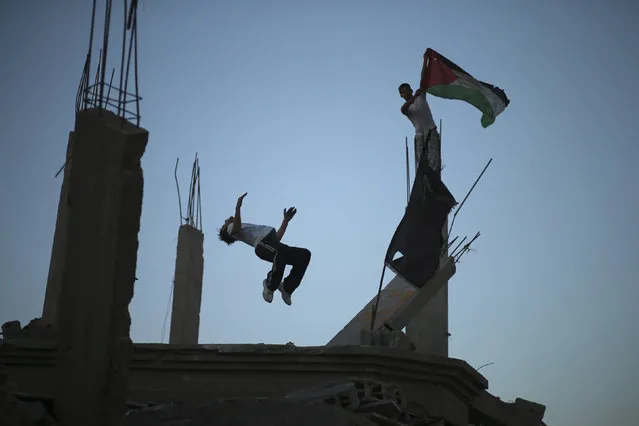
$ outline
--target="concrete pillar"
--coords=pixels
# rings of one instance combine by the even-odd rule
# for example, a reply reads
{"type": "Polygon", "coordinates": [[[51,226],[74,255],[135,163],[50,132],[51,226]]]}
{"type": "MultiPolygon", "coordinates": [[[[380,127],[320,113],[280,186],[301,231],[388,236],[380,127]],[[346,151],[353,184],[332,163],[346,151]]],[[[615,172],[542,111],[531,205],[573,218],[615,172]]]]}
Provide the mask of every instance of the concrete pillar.
{"type": "Polygon", "coordinates": [[[204,236],[202,232],[189,224],[180,226],[178,237],[174,282],[172,311],[169,344],[198,344],[203,273],[203,244],[204,236]]]}
{"type": "Polygon", "coordinates": [[[406,327],[406,333],[409,337],[416,347],[416,352],[428,354],[448,357],[448,284],[446,283],[443,287],[414,318],[410,324],[406,327]]]}
{"type": "Polygon", "coordinates": [[[70,131],[66,154],[65,164],[63,172],[61,189],[59,201],[50,262],[42,314],[42,319],[45,324],[52,325],[56,324],[57,307],[62,283],[62,273],[64,264],[66,249],[66,239],[68,216],[67,200],[68,196],[68,179],[72,165],[71,156],[73,144],[73,132],[70,131]]]}
{"type": "Polygon", "coordinates": [[[398,309],[391,319],[385,322],[386,327],[392,330],[400,331],[409,324],[416,315],[422,312],[423,307],[427,305],[439,292],[443,286],[448,284],[449,279],[455,274],[456,270],[454,259],[450,256],[436,273],[422,288],[418,289],[408,301],[398,309]]]}
{"type": "MultiPolygon", "coordinates": [[[[415,345],[418,353],[429,354],[448,357],[448,282],[439,291],[424,307],[414,318],[410,324],[406,327],[406,333],[415,345]]],[[[436,131],[429,142],[429,159],[431,166],[436,170],[441,169],[442,160],[441,153],[441,141],[438,133],[436,131]]],[[[448,238],[447,232],[448,224],[447,220],[442,230],[444,237],[445,244],[447,244],[448,238]]],[[[442,257],[442,261],[448,257],[447,250],[442,257]]],[[[416,170],[419,159],[419,155],[416,153],[416,170]]]]}
{"type": "Polygon", "coordinates": [[[143,176],[140,162],[148,140],[148,132],[125,121],[107,111],[88,110],[77,113],[71,154],[73,163],[68,179],[68,219],[66,237],[66,250],[57,318],[59,335],[58,348],[58,383],[54,397],[55,413],[63,426],[87,425],[96,426],[118,426],[124,423],[125,406],[128,383],[128,369],[133,345],[129,337],[130,321],[128,306],[133,295],[137,258],[138,241],[143,191],[143,176]]]}
{"type": "MultiPolygon", "coordinates": [[[[384,288],[380,294],[379,303],[376,314],[374,328],[378,328],[387,321],[391,320],[400,308],[412,298],[418,289],[398,276],[395,276],[384,288]]],[[[361,329],[370,329],[370,324],[374,307],[377,300],[376,293],[365,306],[361,309],[359,313],[352,318],[346,326],[335,335],[325,346],[355,345],[359,345],[361,337],[361,329]]]]}

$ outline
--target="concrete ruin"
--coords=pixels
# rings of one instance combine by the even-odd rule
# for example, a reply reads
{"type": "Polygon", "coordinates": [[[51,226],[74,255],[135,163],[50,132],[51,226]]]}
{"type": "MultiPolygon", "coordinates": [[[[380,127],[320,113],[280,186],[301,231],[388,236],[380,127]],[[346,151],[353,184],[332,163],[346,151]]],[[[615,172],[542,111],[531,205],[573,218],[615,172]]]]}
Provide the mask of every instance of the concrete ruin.
{"type": "MultiPolygon", "coordinates": [[[[394,277],[380,293],[379,304],[376,310],[377,314],[373,326],[373,331],[386,330],[400,332],[415,319],[442,289],[454,274],[456,270],[454,259],[449,257],[445,260],[437,273],[426,285],[418,289],[413,286],[398,276],[394,277]]],[[[328,342],[326,346],[345,345],[356,345],[367,342],[361,341],[362,335],[361,330],[368,330],[378,297],[373,297],[356,316],[351,319],[348,324],[328,342]]],[[[418,348],[413,339],[410,339],[416,351],[422,353],[418,348]]]]}
{"type": "Polygon", "coordinates": [[[77,113],[71,155],[73,166],[68,177],[68,192],[65,201],[68,212],[62,286],[59,296],[57,318],[58,342],[57,377],[51,377],[52,382],[58,383],[54,394],[56,415],[67,425],[91,424],[120,425],[125,402],[132,342],[129,337],[130,319],[128,307],[133,295],[137,260],[138,238],[142,205],[143,179],[140,163],[148,140],[148,132],[125,121],[109,111],[88,109],[77,113]]]}
{"type": "Polygon", "coordinates": [[[64,262],[55,326],[39,318],[23,328],[18,321],[5,323],[2,328],[4,339],[0,344],[0,419],[9,425],[64,425],[87,424],[146,426],[161,424],[170,426],[214,424],[240,426],[257,424],[305,425],[466,426],[544,426],[545,406],[519,398],[509,404],[488,393],[488,380],[462,360],[419,352],[409,335],[401,332],[444,287],[455,272],[455,259],[449,256],[434,277],[419,290],[396,278],[384,289],[374,330],[368,330],[372,306],[366,306],[327,346],[299,347],[292,345],[196,345],[202,282],[203,233],[190,225],[181,226],[182,243],[178,243],[172,339],[192,339],[190,344],[133,344],[130,339],[128,305],[133,294],[143,185],[140,162],[149,134],[109,112],[89,109],[78,113],[70,158],[73,162],[62,204],[67,207],[64,262]],[[184,318],[190,308],[197,314],[184,318]]]}
{"type": "MultiPolygon", "coordinates": [[[[203,234],[191,203],[186,223],[181,223],[178,238],[170,344],[132,344],[130,337],[130,317],[128,309],[134,289],[143,189],[141,162],[148,140],[148,132],[139,126],[139,96],[128,93],[122,69],[130,70],[123,50],[119,89],[105,82],[107,52],[103,50],[95,85],[89,85],[91,54],[90,47],[76,101],[76,123],[69,140],[42,316],[23,327],[17,320],[3,324],[0,345],[0,424],[10,426],[126,425],[131,426],[277,425],[392,426],[543,426],[545,406],[521,399],[509,404],[488,393],[488,380],[464,361],[447,357],[447,282],[455,273],[455,260],[447,255],[433,278],[419,290],[397,277],[384,289],[373,329],[369,330],[374,299],[326,346],[300,347],[293,345],[197,345],[203,274],[203,234]],[[136,102],[137,113],[127,110],[127,102],[136,102]]],[[[125,13],[125,33],[136,39],[136,0],[125,13]]],[[[111,15],[108,3],[105,24],[108,33],[111,15]]]]}
{"type": "Polygon", "coordinates": [[[58,206],[55,229],[52,248],[44,302],[42,314],[42,320],[52,326],[56,325],[58,302],[62,286],[62,275],[65,262],[67,230],[68,216],[68,206],[69,178],[72,166],[71,156],[73,147],[73,132],[70,132],[67,146],[60,196],[58,206]]]}
{"type": "Polygon", "coordinates": [[[203,273],[204,262],[203,251],[204,234],[200,230],[189,224],[184,224],[179,228],[176,259],[170,332],[169,344],[197,344],[199,331],[203,273]]]}
{"type": "MultiPolygon", "coordinates": [[[[188,345],[134,344],[130,368],[130,377],[127,396],[127,424],[138,424],[134,419],[142,420],[154,416],[169,418],[178,412],[185,418],[202,421],[206,412],[219,412],[215,424],[244,425],[237,418],[242,417],[241,406],[258,400],[276,407],[283,401],[309,406],[326,405],[339,408],[373,424],[398,425],[420,425],[435,424],[465,426],[469,424],[491,426],[542,426],[545,407],[522,399],[508,404],[487,393],[488,381],[464,361],[406,351],[402,349],[370,346],[298,347],[291,345],[188,345]],[[223,403],[236,402],[239,411],[212,407],[223,403]]],[[[56,393],[56,343],[39,340],[4,342],[0,350],[0,364],[6,365],[16,394],[40,401],[45,405],[56,393]]],[[[294,408],[301,424],[311,424],[315,414],[312,409],[294,408]]],[[[261,424],[276,424],[274,418],[266,417],[261,424]]]]}
{"type": "Polygon", "coordinates": [[[189,344],[194,345],[198,343],[202,289],[204,262],[203,251],[204,235],[202,231],[202,222],[199,161],[196,153],[192,169],[186,207],[186,216],[183,215],[181,196],[177,173],[179,157],[176,162],[174,174],[177,191],[181,226],[179,228],[173,288],[173,297],[169,344],[189,344]]]}

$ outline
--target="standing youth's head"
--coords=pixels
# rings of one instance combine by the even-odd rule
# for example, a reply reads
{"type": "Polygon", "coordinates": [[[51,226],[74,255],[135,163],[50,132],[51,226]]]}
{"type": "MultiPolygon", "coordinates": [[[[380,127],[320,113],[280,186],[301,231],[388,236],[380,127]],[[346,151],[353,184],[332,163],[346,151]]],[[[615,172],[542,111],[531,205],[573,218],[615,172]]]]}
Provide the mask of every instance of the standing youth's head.
{"type": "Polygon", "coordinates": [[[413,92],[413,91],[409,83],[402,83],[399,87],[399,93],[402,98],[406,100],[409,100],[411,96],[412,98],[413,92]]]}
{"type": "Polygon", "coordinates": [[[228,226],[233,222],[234,218],[233,215],[225,220],[223,225],[219,230],[218,236],[219,240],[220,240],[230,245],[235,242],[235,240],[230,234],[228,231],[228,226]]]}

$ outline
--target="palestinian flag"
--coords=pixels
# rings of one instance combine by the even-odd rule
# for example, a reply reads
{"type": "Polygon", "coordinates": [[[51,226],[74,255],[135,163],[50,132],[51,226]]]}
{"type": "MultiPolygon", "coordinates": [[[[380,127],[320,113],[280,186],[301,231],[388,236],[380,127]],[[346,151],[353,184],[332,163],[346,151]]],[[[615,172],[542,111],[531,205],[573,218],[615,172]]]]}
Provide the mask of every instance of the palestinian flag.
{"type": "Polygon", "coordinates": [[[427,71],[420,84],[420,88],[435,96],[448,99],[456,99],[466,101],[480,110],[483,114],[481,124],[485,128],[494,123],[496,117],[509,105],[510,101],[503,90],[490,84],[477,80],[461,68],[432,49],[428,48],[426,54],[425,60],[428,60],[427,71]]]}

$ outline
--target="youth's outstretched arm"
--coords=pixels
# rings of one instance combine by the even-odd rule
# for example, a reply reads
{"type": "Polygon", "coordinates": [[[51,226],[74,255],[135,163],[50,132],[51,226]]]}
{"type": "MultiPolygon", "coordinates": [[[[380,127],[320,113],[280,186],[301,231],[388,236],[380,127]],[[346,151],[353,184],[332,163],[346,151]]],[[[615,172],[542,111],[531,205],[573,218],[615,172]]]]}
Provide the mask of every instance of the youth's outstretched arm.
{"type": "Polygon", "coordinates": [[[232,234],[236,234],[240,232],[241,228],[241,208],[243,200],[247,193],[244,193],[243,195],[238,198],[235,210],[234,218],[233,223],[233,227],[232,234]]]}

